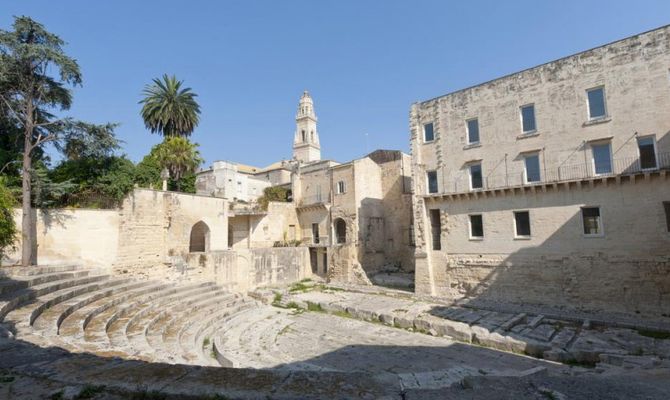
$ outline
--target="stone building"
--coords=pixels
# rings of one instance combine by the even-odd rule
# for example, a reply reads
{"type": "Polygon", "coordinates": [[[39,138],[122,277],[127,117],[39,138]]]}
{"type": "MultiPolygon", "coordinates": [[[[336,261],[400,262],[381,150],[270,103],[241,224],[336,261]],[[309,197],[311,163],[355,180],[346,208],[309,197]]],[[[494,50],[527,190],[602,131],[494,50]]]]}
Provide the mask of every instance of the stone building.
{"type": "Polygon", "coordinates": [[[670,310],[670,187],[670,26],[657,29],[413,105],[410,114],[411,147],[414,189],[414,221],[416,233],[416,288],[418,293],[473,301],[514,302],[656,314],[670,310]]]}
{"type": "Polygon", "coordinates": [[[265,168],[257,168],[234,163],[217,161],[209,169],[198,172],[196,184],[198,194],[225,198],[232,201],[228,222],[228,248],[258,248],[298,244],[309,249],[312,271],[335,280],[368,282],[368,276],[383,271],[413,272],[413,255],[410,168],[410,156],[399,151],[378,150],[362,158],[345,163],[322,159],[316,114],[312,97],[305,90],[300,99],[296,115],[296,129],[294,134],[292,160],[277,162],[265,168]],[[270,203],[267,210],[260,209],[254,202],[262,195],[264,187],[281,186],[291,189],[291,203],[270,203]]]}

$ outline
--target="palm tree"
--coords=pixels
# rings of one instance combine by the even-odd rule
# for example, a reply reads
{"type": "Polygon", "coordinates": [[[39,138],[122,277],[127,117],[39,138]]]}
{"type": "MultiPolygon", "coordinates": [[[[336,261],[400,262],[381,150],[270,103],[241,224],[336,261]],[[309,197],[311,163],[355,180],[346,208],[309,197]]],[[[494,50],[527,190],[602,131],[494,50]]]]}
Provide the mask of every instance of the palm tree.
{"type": "Polygon", "coordinates": [[[160,167],[168,170],[171,178],[174,180],[179,192],[181,189],[181,180],[186,173],[195,172],[203,161],[197,149],[198,145],[191,142],[187,139],[182,137],[167,137],[165,141],[158,146],[156,153],[156,158],[160,167]]]}
{"type": "Polygon", "coordinates": [[[147,128],[153,133],[159,133],[166,137],[189,137],[199,122],[200,107],[194,98],[198,96],[189,88],[182,88],[183,81],[178,81],[175,76],[169,77],[166,73],[162,79],[154,78],[152,84],[145,86],[143,91],[144,99],[138,103],[143,104],[141,114],[147,128]]]}

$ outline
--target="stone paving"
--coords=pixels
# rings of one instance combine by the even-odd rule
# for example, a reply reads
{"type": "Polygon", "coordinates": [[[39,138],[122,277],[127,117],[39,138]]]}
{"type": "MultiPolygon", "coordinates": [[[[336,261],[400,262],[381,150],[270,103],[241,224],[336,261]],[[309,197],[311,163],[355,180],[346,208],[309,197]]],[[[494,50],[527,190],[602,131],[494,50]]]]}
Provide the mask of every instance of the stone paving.
{"type": "Polygon", "coordinates": [[[503,380],[512,393],[526,393],[513,398],[547,398],[535,384],[539,378],[557,399],[564,393],[575,395],[634,376],[637,382],[649,382],[636,389],[641,398],[660,398],[670,391],[667,356],[670,341],[619,328],[594,328],[584,324],[568,323],[539,315],[494,312],[434,304],[403,296],[349,292],[304,282],[277,295],[274,290],[259,290],[248,296],[232,293],[209,282],[175,282],[110,276],[100,271],[71,266],[0,269],[0,399],[82,398],[112,399],[131,398],[193,398],[288,399],[367,398],[371,399],[452,398],[493,398],[489,387],[503,380]],[[574,389],[567,383],[588,377],[586,389],[574,389]],[[583,364],[575,366],[529,356],[527,354],[583,364]]]}
{"type": "Polygon", "coordinates": [[[285,305],[290,303],[301,308],[315,308],[330,313],[349,316],[359,320],[377,322],[396,327],[426,333],[433,336],[449,337],[464,343],[470,343],[505,351],[520,353],[558,362],[607,368],[611,366],[670,367],[670,333],[639,330],[598,325],[594,327],[588,319],[580,322],[546,317],[541,314],[507,313],[425,302],[403,296],[394,296],[392,291],[388,295],[352,292],[332,288],[332,290],[300,290],[293,293],[289,291],[281,301],[285,305]]]}

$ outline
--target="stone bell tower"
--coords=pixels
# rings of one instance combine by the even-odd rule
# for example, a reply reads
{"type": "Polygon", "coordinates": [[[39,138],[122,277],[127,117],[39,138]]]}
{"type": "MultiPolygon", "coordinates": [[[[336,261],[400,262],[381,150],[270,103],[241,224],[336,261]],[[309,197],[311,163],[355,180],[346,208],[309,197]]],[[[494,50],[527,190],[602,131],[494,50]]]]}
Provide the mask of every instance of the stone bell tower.
{"type": "Polygon", "coordinates": [[[308,91],[304,91],[301,97],[298,108],[296,118],[296,129],[293,146],[293,158],[304,163],[321,160],[321,156],[319,139],[317,129],[317,118],[314,109],[313,101],[308,91]]]}

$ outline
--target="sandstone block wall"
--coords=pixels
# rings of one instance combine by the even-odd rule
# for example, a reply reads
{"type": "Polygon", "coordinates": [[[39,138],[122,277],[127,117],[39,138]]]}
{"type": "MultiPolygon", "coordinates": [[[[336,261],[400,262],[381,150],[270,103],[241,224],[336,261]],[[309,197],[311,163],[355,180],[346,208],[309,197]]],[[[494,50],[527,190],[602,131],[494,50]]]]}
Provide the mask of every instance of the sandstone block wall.
{"type": "Polygon", "coordinates": [[[311,270],[309,264],[309,253],[307,248],[301,247],[291,248],[270,248],[215,251],[206,253],[194,253],[187,255],[186,259],[190,269],[200,273],[203,278],[213,279],[218,284],[231,290],[243,292],[262,286],[283,285],[292,283],[311,276],[311,270]]]}
{"type": "MultiPolygon", "coordinates": [[[[118,249],[120,216],[118,210],[70,209],[63,209],[41,210],[34,210],[36,223],[35,232],[37,256],[37,263],[80,262],[88,266],[108,267],[116,260],[118,249]]],[[[19,240],[17,251],[8,254],[2,263],[9,264],[20,262],[21,252],[19,240]]],[[[13,214],[18,230],[22,229],[21,209],[16,209],[13,214]]]]}
{"type": "Polygon", "coordinates": [[[662,203],[670,200],[670,183],[665,170],[639,173],[634,179],[623,177],[580,180],[555,174],[557,170],[574,168],[580,179],[593,172],[592,144],[610,142],[613,170],[626,176],[639,162],[638,138],[654,137],[657,163],[667,168],[670,150],[670,27],[665,27],[413,105],[409,115],[414,193],[414,225],[416,237],[416,290],[420,293],[448,297],[541,304],[660,315],[670,310],[670,238],[662,203]],[[595,237],[583,236],[581,206],[600,206],[604,235],[595,237]],[[542,182],[561,182],[523,189],[524,154],[538,153],[542,182]],[[607,117],[594,121],[589,120],[587,89],[604,87],[607,117]],[[471,193],[468,170],[471,163],[481,163],[485,188],[492,181],[501,190],[471,193]],[[531,222],[531,238],[514,238],[513,211],[529,210],[531,222]],[[520,106],[534,104],[537,129],[531,134],[522,134],[520,106]],[[440,209],[442,250],[432,250],[430,209],[440,209]],[[470,240],[468,214],[483,214],[484,240],[470,240]],[[466,120],[478,118],[480,143],[468,146],[466,120]],[[438,171],[438,194],[428,194],[426,171],[438,171]],[[423,131],[425,123],[433,123],[435,140],[424,142],[423,131]]]}
{"type": "Polygon", "coordinates": [[[660,314],[670,310],[670,239],[662,199],[670,200],[670,180],[656,175],[648,181],[624,182],[618,185],[571,188],[560,187],[553,191],[447,201],[429,201],[427,209],[440,209],[442,218],[441,251],[431,251],[432,279],[428,275],[425,259],[420,259],[421,291],[428,294],[432,289],[424,283],[432,280],[434,295],[452,298],[465,298],[569,306],[593,309],[660,314]],[[604,235],[593,237],[584,236],[581,213],[581,206],[600,206],[604,235]],[[530,211],[531,238],[515,238],[513,211],[530,211]],[[481,214],[483,218],[484,240],[472,240],[469,236],[469,214],[481,214]]]}

